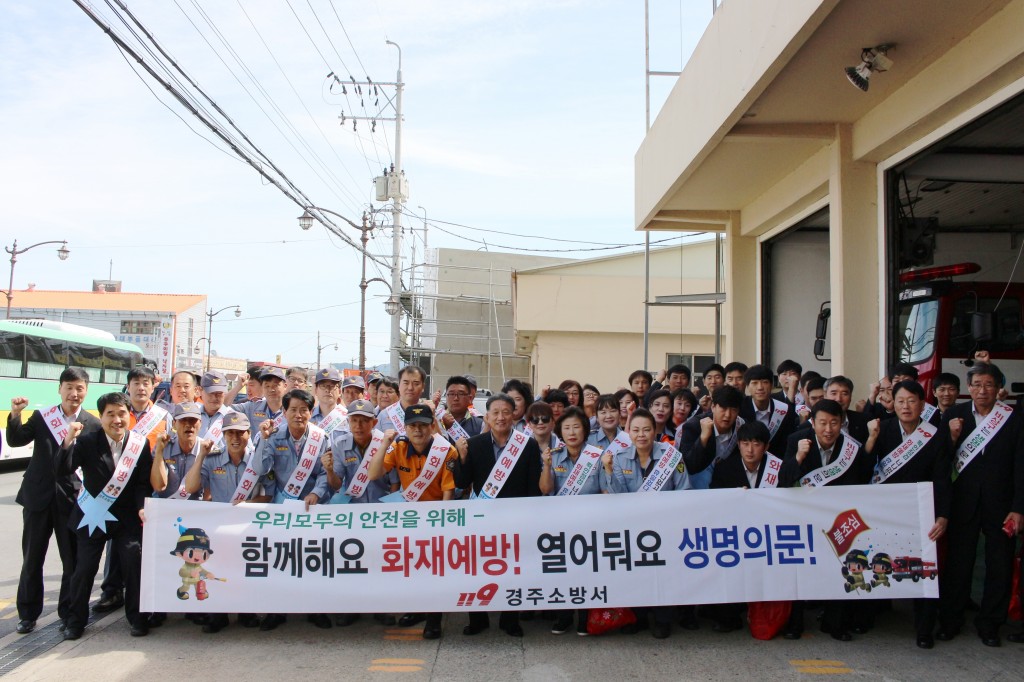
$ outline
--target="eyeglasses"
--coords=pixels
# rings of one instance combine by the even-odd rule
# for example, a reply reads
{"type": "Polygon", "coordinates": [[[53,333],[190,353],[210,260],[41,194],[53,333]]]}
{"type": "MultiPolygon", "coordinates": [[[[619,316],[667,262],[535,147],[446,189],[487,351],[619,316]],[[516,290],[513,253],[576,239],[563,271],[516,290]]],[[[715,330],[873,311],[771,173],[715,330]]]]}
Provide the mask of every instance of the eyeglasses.
{"type": "Polygon", "coordinates": [[[542,424],[546,424],[551,422],[551,417],[542,416],[539,416],[528,419],[530,423],[535,425],[542,424]]]}
{"type": "Polygon", "coordinates": [[[449,399],[456,398],[463,398],[469,396],[469,392],[447,392],[446,395],[449,399]]]}

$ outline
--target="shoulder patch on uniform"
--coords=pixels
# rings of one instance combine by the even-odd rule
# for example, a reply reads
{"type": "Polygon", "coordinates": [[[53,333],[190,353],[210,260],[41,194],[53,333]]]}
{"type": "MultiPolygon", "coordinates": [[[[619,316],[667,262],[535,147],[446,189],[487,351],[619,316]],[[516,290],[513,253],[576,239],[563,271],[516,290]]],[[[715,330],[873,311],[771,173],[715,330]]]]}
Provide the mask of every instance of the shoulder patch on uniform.
{"type": "Polygon", "coordinates": [[[276,477],[275,476],[273,469],[266,474],[265,475],[267,481],[274,481],[276,477]]]}
{"type": "Polygon", "coordinates": [[[445,465],[446,469],[450,471],[453,471],[455,467],[455,462],[454,458],[452,458],[447,461],[445,465]]]}
{"type": "Polygon", "coordinates": [[[685,466],[684,462],[680,461],[676,468],[676,471],[681,474],[685,473],[685,466]]]}

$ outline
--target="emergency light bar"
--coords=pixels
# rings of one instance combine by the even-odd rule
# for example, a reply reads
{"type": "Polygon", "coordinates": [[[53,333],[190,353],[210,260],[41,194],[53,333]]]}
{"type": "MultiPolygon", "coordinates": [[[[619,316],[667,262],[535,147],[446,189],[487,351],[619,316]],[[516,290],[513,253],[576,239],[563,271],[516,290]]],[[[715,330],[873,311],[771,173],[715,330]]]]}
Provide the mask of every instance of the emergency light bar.
{"type": "Polygon", "coordinates": [[[942,278],[946,278],[977,273],[981,270],[981,266],[976,263],[966,262],[962,263],[919,269],[902,273],[899,276],[899,283],[905,284],[928,281],[942,278]]]}

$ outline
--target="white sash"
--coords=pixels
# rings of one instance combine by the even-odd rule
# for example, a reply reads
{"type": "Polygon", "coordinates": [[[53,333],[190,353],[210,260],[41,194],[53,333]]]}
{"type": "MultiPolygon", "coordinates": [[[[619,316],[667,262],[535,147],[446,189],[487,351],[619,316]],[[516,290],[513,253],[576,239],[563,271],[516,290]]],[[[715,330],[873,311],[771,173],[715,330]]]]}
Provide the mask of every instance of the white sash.
{"type": "Polygon", "coordinates": [[[135,469],[138,463],[139,456],[146,443],[146,437],[140,432],[132,430],[117,462],[113,474],[108,482],[95,498],[89,494],[83,484],[77,499],[78,504],[83,513],[83,517],[77,528],[89,525],[89,532],[96,528],[101,527],[105,531],[105,522],[109,509],[120,495],[135,469]]]}
{"type": "Polygon", "coordinates": [[[844,445],[841,453],[832,463],[825,465],[811,472],[801,480],[800,485],[806,487],[819,487],[840,476],[846,472],[854,461],[861,444],[849,435],[844,433],[844,445]]]}
{"type": "Polygon", "coordinates": [[[58,448],[62,446],[69,430],[69,425],[64,417],[60,403],[44,411],[41,416],[55,439],[57,443],[58,448]]]}
{"type": "Polygon", "coordinates": [[[641,493],[656,492],[662,489],[673,473],[682,457],[682,453],[671,445],[665,444],[667,449],[658,460],[653,471],[646,478],[638,491],[641,493]]]}
{"type": "Polygon", "coordinates": [[[785,418],[789,411],[790,407],[788,402],[772,399],[773,409],[769,418],[768,429],[769,429],[771,438],[775,437],[785,418]]]}
{"type": "Polygon", "coordinates": [[[312,424],[307,425],[308,430],[305,442],[299,456],[299,460],[292,472],[286,485],[279,491],[283,496],[285,500],[293,500],[297,499],[309,476],[319,458],[319,453],[325,434],[322,429],[312,424]],[[293,489],[298,491],[294,494],[287,491],[293,489]]]}
{"type": "Polygon", "coordinates": [[[138,420],[132,431],[140,433],[143,437],[147,437],[157,425],[159,421],[164,421],[168,413],[163,407],[153,404],[141,420],[138,420]]]}
{"type": "Polygon", "coordinates": [[[347,408],[339,403],[333,410],[324,417],[319,426],[328,436],[336,429],[346,430],[347,424],[347,408]]]}
{"type": "Polygon", "coordinates": [[[404,414],[402,410],[400,401],[393,404],[386,409],[385,413],[391,422],[397,434],[400,436],[406,435],[406,430],[404,422],[404,414]]]}
{"type": "Polygon", "coordinates": [[[917,454],[937,432],[937,428],[924,419],[909,437],[905,438],[900,445],[878,462],[875,468],[871,483],[876,484],[882,483],[899,470],[917,454]]]}
{"type": "Polygon", "coordinates": [[[988,444],[995,436],[1013,413],[1013,408],[998,400],[994,406],[992,412],[979,424],[963,442],[957,451],[954,466],[953,478],[957,477],[988,444]]]}
{"type": "Polygon", "coordinates": [[[758,486],[759,489],[778,488],[778,476],[782,466],[782,459],[766,451],[765,456],[767,460],[760,484],[758,486]]]}
{"type": "Polygon", "coordinates": [[[451,446],[447,440],[439,434],[434,434],[433,442],[429,451],[426,456],[425,464],[418,477],[413,481],[408,490],[403,491],[401,496],[407,502],[416,502],[436,476],[444,464],[447,454],[451,446]]]}
{"type": "Polygon", "coordinates": [[[437,421],[442,430],[445,430],[451,439],[456,442],[462,438],[467,439],[471,437],[461,424],[453,417],[453,425],[449,428],[445,429],[443,425],[443,418],[447,412],[446,407],[442,406],[437,409],[437,421]]]}
{"type": "Polygon", "coordinates": [[[603,454],[601,448],[595,445],[588,444],[582,450],[576,462],[565,483],[559,491],[556,496],[572,496],[578,494],[593,471],[598,465],[603,454]]]}
{"type": "Polygon", "coordinates": [[[223,434],[222,424],[223,420],[223,416],[221,419],[211,423],[204,434],[200,434],[200,439],[208,439],[213,441],[215,449],[224,445],[222,438],[223,434]]]}
{"type": "Polygon", "coordinates": [[[506,482],[511,471],[529,442],[530,436],[513,429],[506,444],[498,456],[497,460],[480,492],[476,494],[476,498],[495,499],[506,482]]]}
{"type": "Polygon", "coordinates": [[[630,436],[624,431],[619,431],[619,432],[605,451],[611,454],[614,456],[623,452],[633,445],[630,436]]]}
{"type": "Polygon", "coordinates": [[[371,459],[379,450],[384,437],[381,431],[374,429],[372,432],[372,438],[366,452],[351,481],[346,493],[351,499],[356,499],[362,496],[369,482],[368,471],[371,459]]]}
{"type": "Polygon", "coordinates": [[[252,451],[247,449],[244,462],[245,466],[244,472],[238,483],[230,501],[233,504],[237,502],[243,502],[249,499],[255,489],[258,476],[257,472],[252,468],[252,451]]]}
{"type": "Polygon", "coordinates": [[[937,407],[929,403],[925,403],[924,410],[922,414],[922,418],[925,422],[929,422],[937,410],[937,407]]]}

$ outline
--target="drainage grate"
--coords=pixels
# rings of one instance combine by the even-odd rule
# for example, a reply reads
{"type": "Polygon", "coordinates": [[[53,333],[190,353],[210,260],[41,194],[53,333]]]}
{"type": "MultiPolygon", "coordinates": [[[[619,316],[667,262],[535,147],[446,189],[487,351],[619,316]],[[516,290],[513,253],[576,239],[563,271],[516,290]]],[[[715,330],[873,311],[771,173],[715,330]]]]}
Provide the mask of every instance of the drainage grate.
{"type": "MultiPolygon", "coordinates": [[[[44,627],[38,628],[31,633],[21,636],[6,647],[0,651],[0,676],[10,673],[24,663],[33,659],[46,652],[63,641],[63,632],[59,631],[60,623],[59,619],[44,627]]],[[[109,614],[93,614],[90,607],[90,617],[88,623],[90,625],[109,614]]]]}

